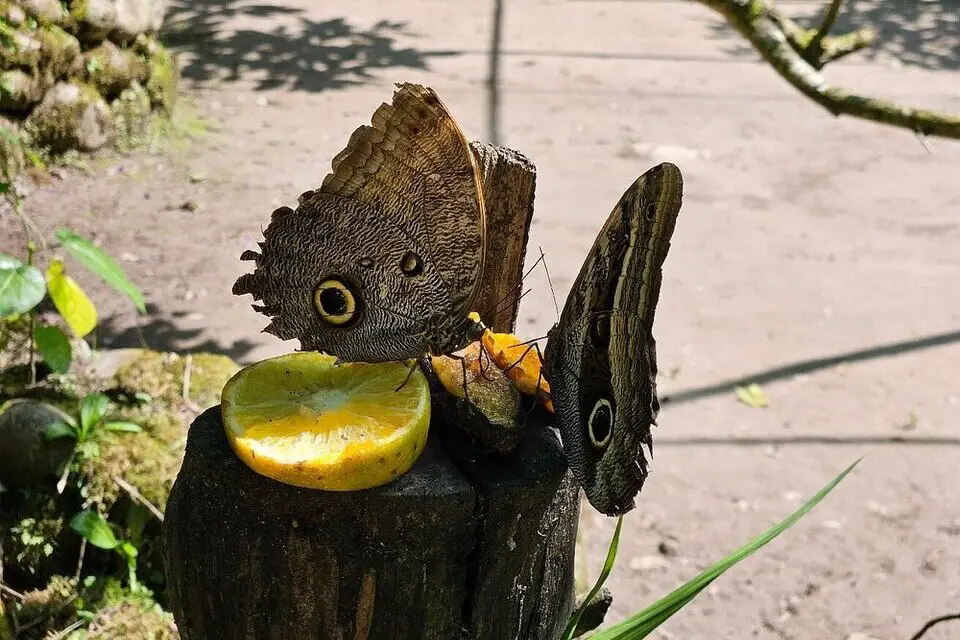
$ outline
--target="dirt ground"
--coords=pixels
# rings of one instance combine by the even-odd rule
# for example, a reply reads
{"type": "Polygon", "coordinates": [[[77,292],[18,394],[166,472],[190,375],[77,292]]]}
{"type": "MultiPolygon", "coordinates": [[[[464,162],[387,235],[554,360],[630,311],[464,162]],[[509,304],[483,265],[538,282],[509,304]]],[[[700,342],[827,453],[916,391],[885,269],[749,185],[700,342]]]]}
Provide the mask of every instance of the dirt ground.
{"type": "MultiPolygon", "coordinates": [[[[670,159],[685,173],[685,202],[668,259],[656,325],[665,404],[655,436],[656,459],[639,507],[627,517],[619,561],[609,583],[616,599],[609,620],[620,619],[659,597],[795,508],[849,463],[863,455],[861,466],[821,506],[777,542],[731,571],[654,635],[659,638],[782,639],[909,638],[926,619],[960,609],[960,144],[846,118],[836,119],[795,93],[710,11],[697,3],[530,0],[505,3],[500,90],[492,93],[487,84],[492,3],[455,3],[436,0],[247,3],[230,0],[173,1],[165,38],[183,53],[188,101],[217,131],[185,152],[116,158],[36,188],[27,207],[44,230],[67,224],[111,250],[145,291],[151,313],[142,323],[147,342],[158,349],[220,349],[245,363],[296,348],[259,332],[266,320],[229,291],[236,276],[248,269],[237,256],[256,241],[274,208],[317,186],[350,134],[401,81],[425,82],[438,90],[471,138],[491,140],[490,104],[498,103],[499,141],[531,156],[539,170],[531,247],[545,250],[557,295],[562,301],[598,228],[627,185],[650,165],[670,159]],[[732,388],[745,381],[758,381],[770,397],[770,408],[756,409],[738,403],[732,388]],[[664,541],[677,554],[660,554],[664,541]]],[[[841,23],[880,26],[882,46],[827,68],[828,79],[848,88],[922,107],[960,113],[960,4],[956,0],[852,2],[841,23]]],[[[105,288],[80,276],[107,318],[97,335],[101,346],[138,345],[132,312],[105,288]]],[[[557,318],[548,288],[539,270],[521,307],[520,334],[542,336],[557,318]]],[[[604,554],[614,521],[595,515],[585,522],[594,567],[604,554]]],[[[14,252],[21,242],[15,226],[3,221],[0,250],[14,252]]],[[[815,16],[819,4],[811,0],[781,5],[798,16],[815,16]]],[[[960,622],[930,631],[928,640],[960,638],[960,622]]]]}

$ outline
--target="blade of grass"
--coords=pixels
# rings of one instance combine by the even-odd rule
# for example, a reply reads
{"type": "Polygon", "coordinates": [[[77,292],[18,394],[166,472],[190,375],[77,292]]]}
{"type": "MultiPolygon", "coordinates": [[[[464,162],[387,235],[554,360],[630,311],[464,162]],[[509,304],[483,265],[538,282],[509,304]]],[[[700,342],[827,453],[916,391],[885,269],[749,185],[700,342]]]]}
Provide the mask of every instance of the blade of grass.
{"type": "Polygon", "coordinates": [[[795,512],[722,560],[711,566],[692,580],[672,592],[646,609],[623,621],[591,636],[591,640],[639,640],[646,637],[675,613],[684,607],[705,588],[728,569],[766,545],[802,518],[840,483],[856,466],[862,458],[855,461],[795,512]]]}
{"type": "Polygon", "coordinates": [[[615,530],[603,566],[596,583],[583,601],[581,605],[569,620],[563,636],[567,640],[571,640],[574,636],[575,631],[584,611],[591,601],[596,597],[610,573],[614,565],[617,552],[623,517],[619,515],[615,530]]]}

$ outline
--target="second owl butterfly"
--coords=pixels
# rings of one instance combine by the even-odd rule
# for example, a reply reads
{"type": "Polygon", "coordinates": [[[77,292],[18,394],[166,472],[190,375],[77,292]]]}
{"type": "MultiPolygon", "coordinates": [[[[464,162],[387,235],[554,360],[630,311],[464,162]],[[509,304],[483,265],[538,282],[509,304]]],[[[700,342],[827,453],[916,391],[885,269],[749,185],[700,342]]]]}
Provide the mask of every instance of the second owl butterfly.
{"type": "Polygon", "coordinates": [[[645,172],[625,192],[600,231],[567,298],[558,324],[549,332],[545,355],[545,371],[565,452],[571,468],[592,506],[605,515],[618,515],[630,511],[648,473],[647,448],[652,456],[651,426],[655,424],[659,408],[656,387],[656,348],[652,330],[665,259],[682,201],[682,175],[676,166],[665,162],[645,172]]]}
{"type": "Polygon", "coordinates": [[[297,209],[277,208],[265,232],[260,252],[246,251],[241,258],[255,261],[255,271],[239,278],[232,289],[236,295],[250,294],[263,303],[253,307],[272,319],[265,330],[283,339],[299,339],[303,350],[323,351],[345,361],[366,362],[398,360],[451,352],[467,344],[473,323],[467,316],[477,296],[486,247],[486,223],[479,171],[469,144],[455,120],[433,90],[414,84],[399,84],[391,104],[382,104],[372,116],[371,125],[357,128],[318,189],[301,195],[297,209]]]}

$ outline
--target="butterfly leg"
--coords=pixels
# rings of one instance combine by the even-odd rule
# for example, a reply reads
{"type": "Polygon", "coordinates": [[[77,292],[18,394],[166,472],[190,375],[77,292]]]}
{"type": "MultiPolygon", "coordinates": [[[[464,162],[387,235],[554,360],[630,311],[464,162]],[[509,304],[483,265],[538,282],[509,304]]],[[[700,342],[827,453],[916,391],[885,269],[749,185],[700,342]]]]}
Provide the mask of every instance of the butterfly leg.
{"type": "Polygon", "coordinates": [[[404,379],[402,383],[395,389],[395,392],[398,392],[406,386],[412,376],[414,371],[418,368],[420,362],[416,359],[412,359],[412,364],[409,368],[407,374],[404,379]]]}

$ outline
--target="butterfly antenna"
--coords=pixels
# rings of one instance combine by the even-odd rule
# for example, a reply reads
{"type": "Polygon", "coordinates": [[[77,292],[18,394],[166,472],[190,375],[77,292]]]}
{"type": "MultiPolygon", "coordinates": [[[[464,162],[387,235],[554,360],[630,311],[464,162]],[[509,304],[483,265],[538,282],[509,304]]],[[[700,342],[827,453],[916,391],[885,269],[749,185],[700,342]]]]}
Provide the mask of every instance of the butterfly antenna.
{"type": "Polygon", "coordinates": [[[543,261],[543,266],[554,303],[558,323],[559,321],[560,313],[555,291],[553,287],[544,253],[541,247],[538,246],[541,256],[541,260],[543,261]]]}

